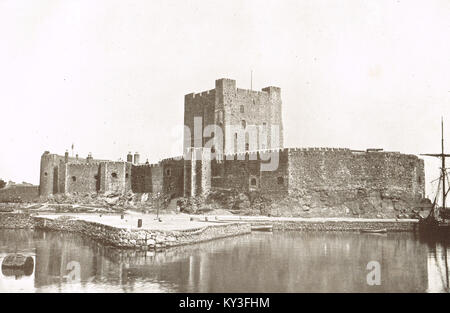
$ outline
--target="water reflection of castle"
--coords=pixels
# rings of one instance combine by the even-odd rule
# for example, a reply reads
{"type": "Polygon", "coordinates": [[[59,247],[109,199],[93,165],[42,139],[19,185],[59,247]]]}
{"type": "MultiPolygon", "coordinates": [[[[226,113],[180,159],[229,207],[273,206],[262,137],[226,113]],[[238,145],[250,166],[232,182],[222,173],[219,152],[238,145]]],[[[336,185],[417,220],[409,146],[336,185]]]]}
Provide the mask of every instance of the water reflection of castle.
{"type": "MultiPolygon", "coordinates": [[[[410,234],[392,234],[388,236],[358,235],[353,234],[293,233],[248,235],[195,245],[175,248],[162,252],[144,252],[122,251],[104,246],[91,240],[73,234],[28,232],[28,239],[22,235],[18,244],[18,249],[35,253],[35,271],[31,277],[21,277],[22,290],[59,291],[92,291],[99,290],[122,291],[175,291],[179,292],[264,291],[294,292],[299,291],[359,291],[363,292],[382,291],[440,292],[446,290],[449,275],[446,271],[443,244],[433,249],[433,244],[419,241],[410,234]],[[372,260],[378,260],[381,265],[382,286],[368,286],[366,282],[366,264],[372,260]],[[75,274],[79,263],[79,277],[75,274]]],[[[8,239],[15,240],[10,236],[0,236],[0,247],[4,246],[8,239]]],[[[8,287],[8,280],[1,280],[0,291],[8,287]]],[[[0,249],[0,258],[4,256],[4,251],[0,249]]]]}
{"type": "Polygon", "coordinates": [[[124,252],[111,248],[106,248],[88,239],[60,234],[51,234],[50,246],[44,242],[37,247],[36,287],[66,283],[73,269],[69,264],[74,261],[80,263],[80,287],[85,288],[92,280],[118,286],[125,291],[136,291],[136,283],[142,281],[164,282],[157,286],[153,286],[161,291],[169,290],[190,292],[251,291],[332,291],[373,291],[375,287],[366,285],[366,264],[371,260],[379,260],[381,265],[382,285],[376,287],[383,291],[424,291],[428,289],[435,291],[439,286],[434,281],[437,277],[426,245],[416,240],[399,240],[394,233],[392,238],[378,237],[366,239],[349,234],[331,237],[327,235],[302,233],[302,239],[298,240],[300,234],[294,233],[281,236],[245,236],[191,246],[182,247],[158,253],[150,252],[124,252]],[[404,258],[405,255],[423,256],[416,258],[404,258]],[[289,250],[289,254],[277,252],[289,250]],[[340,278],[340,273],[346,274],[340,278]]]}
{"type": "Polygon", "coordinates": [[[444,291],[448,292],[450,287],[449,282],[449,267],[447,258],[448,252],[448,248],[446,245],[439,243],[435,243],[428,253],[427,262],[428,283],[428,287],[427,292],[440,292],[444,291]]]}

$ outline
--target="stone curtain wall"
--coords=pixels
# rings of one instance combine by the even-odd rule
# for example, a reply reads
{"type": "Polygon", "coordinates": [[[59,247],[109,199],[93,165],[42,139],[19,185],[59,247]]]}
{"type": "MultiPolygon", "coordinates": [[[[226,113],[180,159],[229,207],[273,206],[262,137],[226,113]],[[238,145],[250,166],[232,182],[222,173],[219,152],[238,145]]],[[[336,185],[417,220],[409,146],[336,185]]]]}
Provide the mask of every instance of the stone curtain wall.
{"type": "Polygon", "coordinates": [[[298,206],[309,208],[334,208],[342,214],[351,212],[355,215],[367,213],[369,211],[392,211],[411,210],[416,207],[424,194],[424,170],[423,161],[415,156],[389,152],[353,152],[347,149],[289,149],[289,195],[298,206]]]}
{"type": "Polygon", "coordinates": [[[191,181],[192,169],[192,165],[190,160],[184,160],[184,182],[183,186],[184,192],[184,197],[188,198],[189,197],[191,196],[191,181]]]}
{"type": "Polygon", "coordinates": [[[87,159],[75,157],[66,157],[62,155],[52,154],[46,150],[41,157],[40,166],[40,174],[39,195],[45,197],[46,197],[52,194],[61,193],[66,193],[66,179],[67,177],[66,172],[67,170],[65,164],[84,164],[104,162],[104,160],[91,159],[88,163],[87,159]]]}
{"type": "Polygon", "coordinates": [[[64,164],[66,167],[66,189],[71,193],[77,192],[78,193],[90,193],[99,191],[100,187],[100,163],[90,163],[88,164],[64,164]]]}
{"type": "Polygon", "coordinates": [[[163,191],[163,167],[161,164],[155,165],[157,166],[152,167],[151,175],[152,185],[153,194],[162,193],[163,191]]]}
{"type": "Polygon", "coordinates": [[[161,162],[163,167],[163,189],[165,194],[172,198],[178,197],[182,197],[184,193],[184,160],[182,159],[179,160],[175,159],[166,159],[161,162]]]}
{"type": "Polygon", "coordinates": [[[289,183],[288,170],[288,156],[288,149],[284,149],[279,151],[279,158],[278,162],[279,164],[275,171],[265,171],[261,172],[261,179],[260,177],[261,185],[261,190],[263,194],[275,199],[286,196],[288,192],[289,183]]]}
{"type": "Polygon", "coordinates": [[[157,164],[134,166],[131,167],[131,190],[135,193],[154,193],[152,194],[163,193],[168,195],[171,197],[179,197],[183,196],[184,186],[184,160],[177,160],[172,158],[170,159],[166,159],[157,164]]]}
{"type": "Polygon", "coordinates": [[[153,166],[151,165],[145,165],[135,166],[133,165],[131,169],[131,188],[134,193],[149,193],[153,192],[152,179],[151,171],[153,166]]]}
{"type": "Polygon", "coordinates": [[[214,160],[211,162],[212,172],[212,188],[218,188],[233,189],[239,192],[259,191],[268,196],[283,196],[287,195],[288,187],[288,149],[279,150],[279,163],[276,171],[261,171],[261,163],[267,162],[261,160],[260,154],[255,152],[237,154],[232,156],[233,160],[229,155],[220,161],[214,160]]]}
{"type": "Polygon", "coordinates": [[[100,192],[105,193],[105,192],[120,193],[125,193],[129,190],[131,190],[131,164],[126,162],[102,162],[100,165],[100,192]]]}
{"type": "Polygon", "coordinates": [[[230,191],[240,194],[246,194],[250,197],[249,192],[258,192],[266,199],[264,212],[273,216],[350,216],[383,217],[412,216],[420,210],[420,202],[424,195],[424,162],[414,155],[408,155],[392,152],[358,152],[347,149],[319,148],[308,148],[306,149],[279,149],[279,165],[275,171],[260,171],[262,162],[258,153],[257,160],[250,160],[253,153],[237,154],[231,161],[225,157],[222,161],[213,160],[211,164],[212,170],[211,185],[214,192],[230,191]],[[245,160],[239,160],[239,156],[244,156],[245,160]]]}

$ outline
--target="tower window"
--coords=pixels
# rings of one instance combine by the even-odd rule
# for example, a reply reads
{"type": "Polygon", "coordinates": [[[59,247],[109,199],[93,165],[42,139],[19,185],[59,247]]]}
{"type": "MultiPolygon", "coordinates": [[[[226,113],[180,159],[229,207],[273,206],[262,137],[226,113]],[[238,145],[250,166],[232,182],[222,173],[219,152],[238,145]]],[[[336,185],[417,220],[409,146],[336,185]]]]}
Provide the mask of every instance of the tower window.
{"type": "Polygon", "coordinates": [[[127,172],[125,175],[125,178],[128,178],[129,176],[129,174],[127,172]]]}
{"type": "Polygon", "coordinates": [[[244,113],[245,109],[244,111],[244,105],[240,105],[240,113],[244,113]]]}
{"type": "Polygon", "coordinates": [[[256,178],[252,178],[250,183],[252,186],[256,186],[257,184],[256,178]]]}
{"type": "Polygon", "coordinates": [[[283,177],[279,177],[278,176],[277,181],[279,185],[283,185],[284,183],[284,178],[283,177]]]}
{"type": "Polygon", "coordinates": [[[171,169],[166,169],[166,176],[171,176],[171,169]]]}
{"type": "Polygon", "coordinates": [[[96,180],[98,180],[99,176],[98,178],[98,175],[95,175],[94,178],[96,180]]]}
{"type": "Polygon", "coordinates": [[[76,182],[76,177],[74,176],[72,176],[72,181],[75,182],[76,182]]]}
{"type": "Polygon", "coordinates": [[[114,172],[110,175],[114,178],[117,178],[117,173],[114,172]]]}
{"type": "Polygon", "coordinates": [[[46,172],[44,172],[44,176],[47,176],[49,174],[46,172]]]}

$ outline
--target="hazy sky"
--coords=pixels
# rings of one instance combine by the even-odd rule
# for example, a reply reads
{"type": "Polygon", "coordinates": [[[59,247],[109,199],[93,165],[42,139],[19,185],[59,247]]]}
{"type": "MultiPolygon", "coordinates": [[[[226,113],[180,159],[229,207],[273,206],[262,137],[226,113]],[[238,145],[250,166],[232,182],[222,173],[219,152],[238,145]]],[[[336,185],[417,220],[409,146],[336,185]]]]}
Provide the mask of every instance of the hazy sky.
{"type": "MultiPolygon", "coordinates": [[[[440,146],[440,116],[444,116],[450,129],[450,1],[376,0],[218,1],[119,1],[107,0],[85,1],[40,1],[0,0],[0,73],[1,135],[0,178],[38,183],[40,155],[46,150],[61,154],[74,143],[76,152],[84,157],[91,151],[96,158],[116,159],[125,157],[128,151],[140,151],[142,160],[157,161],[162,158],[181,154],[184,95],[214,88],[215,79],[224,77],[236,79],[238,88],[250,88],[250,69],[254,69],[253,89],[274,85],[282,88],[285,146],[316,147],[380,148],[407,153],[439,152],[440,146]]],[[[426,161],[426,166],[435,171],[436,162],[426,161]]],[[[427,170],[428,181],[436,177],[427,170]]]]}

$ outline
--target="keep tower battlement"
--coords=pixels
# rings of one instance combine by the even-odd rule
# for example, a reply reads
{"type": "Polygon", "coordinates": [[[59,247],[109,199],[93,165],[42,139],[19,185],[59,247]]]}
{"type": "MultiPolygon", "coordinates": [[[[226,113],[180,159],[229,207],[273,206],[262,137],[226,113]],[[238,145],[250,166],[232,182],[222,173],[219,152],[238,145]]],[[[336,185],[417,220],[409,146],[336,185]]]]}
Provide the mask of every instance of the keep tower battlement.
{"type": "Polygon", "coordinates": [[[191,93],[185,96],[184,115],[185,132],[184,137],[184,150],[193,147],[207,147],[209,141],[217,137],[222,137],[221,141],[214,144],[214,148],[229,154],[254,150],[278,148],[283,148],[283,133],[281,88],[272,86],[265,87],[260,91],[237,88],[235,79],[222,78],[215,81],[215,88],[201,93],[191,93]],[[223,136],[214,136],[217,134],[205,134],[205,129],[212,125],[221,130],[223,136]],[[253,127],[258,127],[258,133],[253,135],[253,127]]]}

